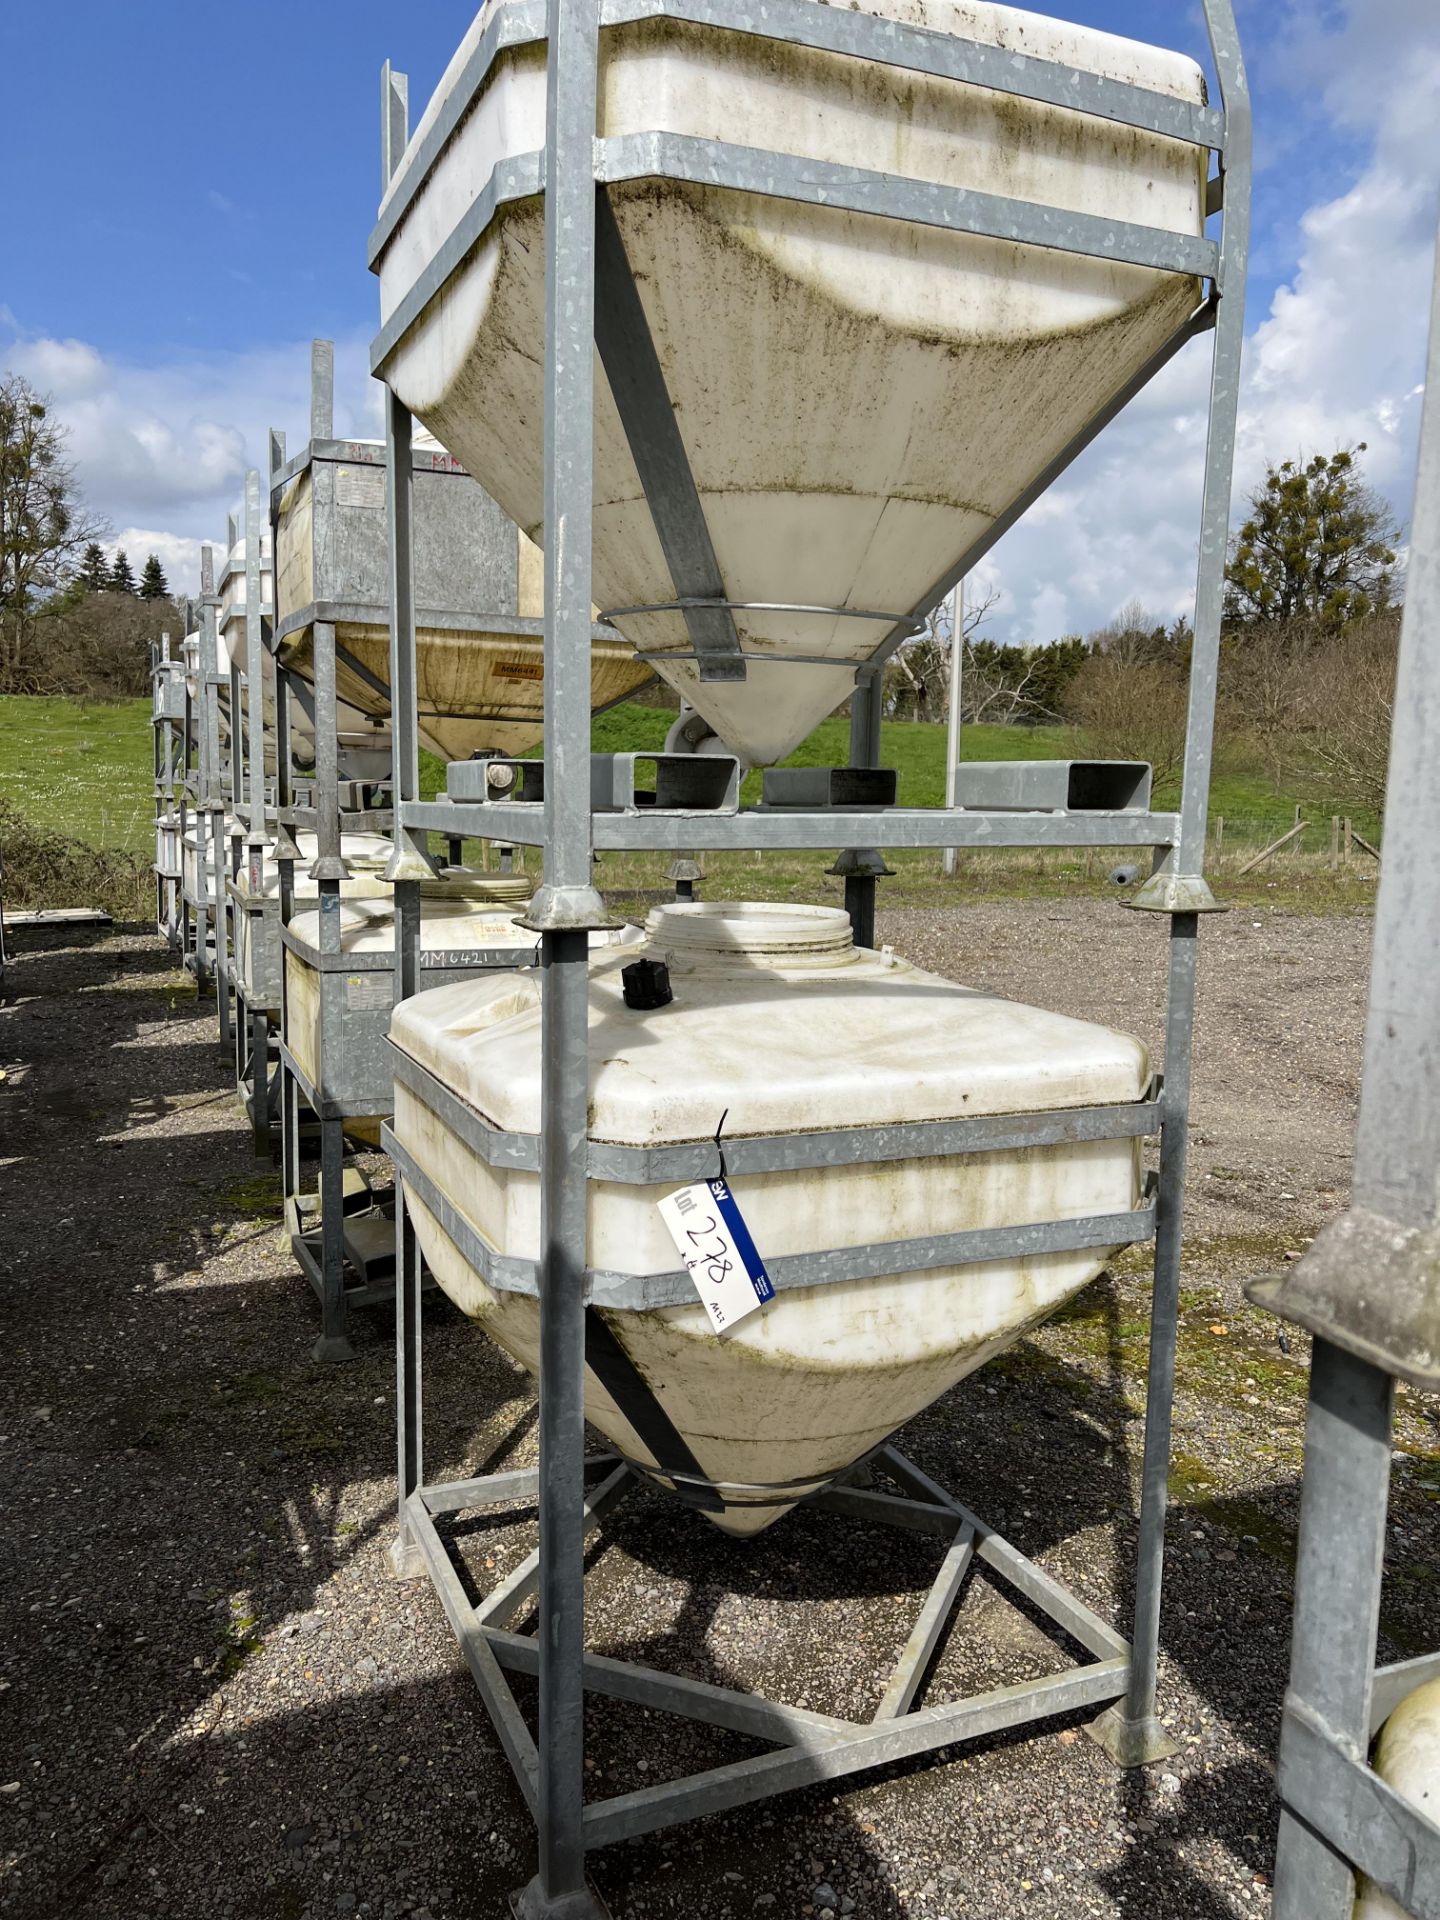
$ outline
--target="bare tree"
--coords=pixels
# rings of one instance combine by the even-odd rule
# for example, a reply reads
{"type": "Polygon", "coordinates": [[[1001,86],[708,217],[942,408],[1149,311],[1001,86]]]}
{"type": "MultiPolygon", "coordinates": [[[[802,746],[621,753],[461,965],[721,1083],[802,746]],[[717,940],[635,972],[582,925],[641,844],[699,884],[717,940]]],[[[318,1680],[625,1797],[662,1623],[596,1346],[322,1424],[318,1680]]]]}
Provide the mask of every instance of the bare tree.
{"type": "Polygon", "coordinates": [[[1187,677],[1182,667],[1167,661],[1130,662],[1117,655],[1093,651],[1080,668],[1066,695],[1066,714],[1077,729],[1084,752],[1095,758],[1146,761],[1152,766],[1157,787],[1178,772],[1183,763],[1188,702],[1187,677]]]}
{"type": "Polygon", "coordinates": [[[1323,798],[1380,814],[1384,809],[1398,654],[1400,613],[1391,609],[1336,634],[1312,652],[1306,664],[1291,742],[1289,770],[1297,785],[1323,798]]]}
{"type": "Polygon", "coordinates": [[[68,582],[77,556],[102,528],[83,511],[72,468],[65,454],[67,431],[51,414],[49,398],[38,395],[20,375],[10,375],[0,382],[0,685],[13,692],[35,691],[32,643],[37,615],[44,602],[68,582]]]}
{"type": "Polygon", "coordinates": [[[134,595],[106,591],[54,599],[37,615],[28,673],[28,691],[99,701],[119,700],[145,695],[150,686],[150,646],[167,630],[177,644],[186,631],[185,608],[167,599],[145,601],[134,595]]]}
{"type": "Polygon", "coordinates": [[[1226,730],[1252,743],[1268,777],[1278,786],[1293,768],[1296,735],[1303,727],[1302,715],[1311,663],[1324,638],[1314,622],[1304,619],[1256,623],[1228,631],[1222,653],[1219,682],[1220,718],[1226,730]]]}
{"type": "MultiPolygon", "coordinates": [[[[917,721],[935,721],[948,719],[953,615],[953,601],[949,596],[928,617],[925,631],[902,643],[887,663],[887,705],[909,710],[907,716],[917,721]]],[[[1000,599],[999,589],[990,589],[982,597],[965,601],[962,625],[962,642],[967,649],[966,670],[967,676],[974,638],[1000,599]]]]}
{"type": "Polygon", "coordinates": [[[1002,663],[989,654],[977,656],[975,649],[968,647],[962,677],[962,721],[973,724],[1013,725],[1035,717],[1035,695],[1042,671],[1043,652],[1036,648],[1006,650],[1016,654],[1016,661],[1002,663]]]}

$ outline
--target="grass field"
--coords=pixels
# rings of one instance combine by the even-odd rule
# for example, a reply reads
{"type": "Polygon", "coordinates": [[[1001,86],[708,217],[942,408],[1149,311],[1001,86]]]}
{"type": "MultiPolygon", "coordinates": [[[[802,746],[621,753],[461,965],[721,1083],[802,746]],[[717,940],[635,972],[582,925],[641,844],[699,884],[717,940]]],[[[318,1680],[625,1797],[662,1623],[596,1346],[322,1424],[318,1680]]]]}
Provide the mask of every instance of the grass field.
{"type": "Polygon", "coordinates": [[[153,750],[150,701],[141,699],[113,705],[86,705],[66,699],[0,696],[0,799],[7,800],[37,826],[65,833],[97,847],[145,852],[153,847],[153,750]]]}
{"type": "MultiPolygon", "coordinates": [[[[140,700],[112,706],[85,706],[75,701],[0,696],[0,797],[38,827],[64,833],[92,847],[148,854],[152,842],[152,750],[149,702],[140,700]]],[[[1299,858],[1281,859],[1227,889],[1231,896],[1341,907],[1363,904],[1373,892],[1373,870],[1359,869],[1331,876],[1317,858],[1328,842],[1328,818],[1344,808],[1321,801],[1305,806],[1305,816],[1316,823],[1299,858]]],[[[962,890],[971,897],[1000,897],[1020,892],[1065,894],[1102,885],[1113,858],[1103,851],[1091,854],[981,854],[962,856],[962,890]]],[[[1294,823],[1296,802],[1253,769],[1228,767],[1211,784],[1211,817],[1223,816],[1227,862],[1231,867],[1294,823]]],[[[716,855],[707,862],[707,889],[711,894],[823,897],[840,886],[822,875],[829,859],[812,856],[716,855]]],[[[943,802],[945,728],[888,722],[882,729],[882,761],[898,770],[900,804],[929,807],[943,802]]],[[[1059,727],[1029,729],[974,726],[964,732],[963,753],[967,760],[1060,757],[1077,751],[1073,735],[1059,727]]],[[[630,704],[595,719],[592,742],[601,751],[657,750],[675,716],[661,709],[630,704]]],[[[897,877],[885,885],[886,898],[899,905],[935,898],[939,856],[928,853],[892,855],[897,877]]],[[[664,862],[650,857],[609,857],[603,883],[621,897],[664,886],[664,862]]],[[[848,721],[823,721],[787,764],[844,764],[848,749],[848,721]]],[[[433,796],[444,784],[444,764],[424,755],[421,790],[433,796]]],[[[1368,839],[1378,840],[1378,821],[1356,815],[1355,825],[1368,839]]],[[[752,773],[745,782],[745,800],[759,799],[760,777],[752,773]]],[[[1176,793],[1160,789],[1158,804],[1173,804],[1176,793]]]]}

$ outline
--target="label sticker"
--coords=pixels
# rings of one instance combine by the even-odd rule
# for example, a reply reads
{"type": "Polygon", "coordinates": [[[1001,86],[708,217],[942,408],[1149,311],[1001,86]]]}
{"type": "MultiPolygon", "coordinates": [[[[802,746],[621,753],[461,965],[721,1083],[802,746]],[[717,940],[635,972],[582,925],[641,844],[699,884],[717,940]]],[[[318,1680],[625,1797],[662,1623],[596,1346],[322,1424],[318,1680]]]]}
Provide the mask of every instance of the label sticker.
{"type": "Polygon", "coordinates": [[[378,970],[374,972],[345,977],[345,1004],[348,1010],[361,1011],[388,1009],[393,1004],[393,981],[389,971],[378,970]]]}
{"type": "Polygon", "coordinates": [[[515,659],[497,663],[493,671],[497,679],[516,682],[542,682],[544,674],[543,662],[515,659]]]}
{"type": "Polygon", "coordinates": [[[385,470],[380,467],[342,467],[337,468],[335,490],[336,504],[342,507],[383,508],[385,501],[385,470]]]}
{"type": "Polygon", "coordinates": [[[724,1331],[774,1296],[774,1288],[725,1179],[718,1178],[686,1186],[660,1200],[657,1205],[716,1332],[724,1331]]]}

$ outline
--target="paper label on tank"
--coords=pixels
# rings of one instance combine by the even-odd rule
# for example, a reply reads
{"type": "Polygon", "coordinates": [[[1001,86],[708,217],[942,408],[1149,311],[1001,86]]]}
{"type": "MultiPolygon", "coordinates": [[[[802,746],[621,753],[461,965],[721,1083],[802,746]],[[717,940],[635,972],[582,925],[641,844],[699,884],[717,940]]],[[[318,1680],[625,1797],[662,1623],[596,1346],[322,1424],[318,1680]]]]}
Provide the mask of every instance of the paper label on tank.
{"type": "Polygon", "coordinates": [[[365,1011],[388,1009],[393,1003],[393,979],[389,970],[378,970],[374,972],[347,977],[345,984],[345,1004],[348,1010],[365,1011]]]}
{"type": "Polygon", "coordinates": [[[717,1178],[685,1187],[657,1202],[662,1216],[716,1332],[723,1331],[773,1297],[775,1291],[726,1180],[717,1178]]]}
{"type": "Polygon", "coordinates": [[[335,495],[337,505],[344,507],[383,508],[385,501],[385,470],[379,467],[341,467],[336,472],[335,495]]]}

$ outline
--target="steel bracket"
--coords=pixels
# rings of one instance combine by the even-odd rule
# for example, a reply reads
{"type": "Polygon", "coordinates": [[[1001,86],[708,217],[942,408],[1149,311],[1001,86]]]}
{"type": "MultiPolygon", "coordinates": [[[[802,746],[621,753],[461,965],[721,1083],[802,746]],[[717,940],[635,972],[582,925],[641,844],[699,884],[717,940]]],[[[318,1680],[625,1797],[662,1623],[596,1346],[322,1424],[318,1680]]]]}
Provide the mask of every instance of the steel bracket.
{"type": "Polygon", "coordinates": [[[1407,1228],[1376,1212],[1357,1207],[1324,1226],[1300,1261],[1285,1273],[1253,1281],[1245,1290],[1253,1303],[1429,1393],[1440,1390],[1440,1227],[1407,1228]]]}
{"type": "Polygon", "coordinates": [[[544,885],[533,896],[526,911],[516,922],[523,928],[543,933],[550,932],[616,930],[625,925],[606,904],[599,891],[591,887],[559,887],[544,885]]]}
{"type": "Polygon", "coordinates": [[[1168,914],[1222,913],[1230,909],[1218,901],[1202,874],[1181,875],[1162,867],[1130,897],[1118,903],[1128,910],[1168,914]]]}

